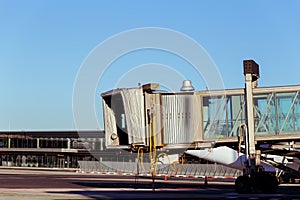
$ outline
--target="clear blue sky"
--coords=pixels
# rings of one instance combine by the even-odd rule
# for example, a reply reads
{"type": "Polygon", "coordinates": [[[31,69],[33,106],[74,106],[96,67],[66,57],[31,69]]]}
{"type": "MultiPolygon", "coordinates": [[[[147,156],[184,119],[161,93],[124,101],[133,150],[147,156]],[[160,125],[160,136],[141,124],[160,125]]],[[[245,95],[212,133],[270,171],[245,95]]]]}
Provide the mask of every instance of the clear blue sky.
{"type": "MultiPolygon", "coordinates": [[[[111,0],[107,1],[35,0],[0,0],[0,130],[71,130],[75,129],[72,112],[72,92],[77,73],[81,65],[90,52],[100,43],[111,36],[130,29],[146,27],[158,27],[172,29],[187,35],[203,46],[216,64],[221,74],[226,88],[241,88],[244,84],[244,80],[242,68],[242,59],[254,59],[260,66],[261,78],[259,82],[259,86],[292,85],[300,84],[299,76],[300,72],[299,62],[300,54],[300,1],[278,1],[274,0],[264,1],[260,0],[248,1],[217,1],[212,0],[202,1],[197,0],[191,1],[139,1],[130,0],[119,1],[111,0]]],[[[151,62],[152,55],[154,61],[164,63],[164,54],[150,52],[149,57],[145,56],[145,63],[151,62]]],[[[116,85],[113,79],[107,86],[106,90],[116,85]]],[[[196,85],[196,90],[203,90],[205,86],[196,85]]],[[[116,64],[122,65],[121,58],[116,64]]],[[[128,55],[127,60],[135,56],[128,55]]],[[[100,96],[96,101],[101,102],[100,96]]]]}

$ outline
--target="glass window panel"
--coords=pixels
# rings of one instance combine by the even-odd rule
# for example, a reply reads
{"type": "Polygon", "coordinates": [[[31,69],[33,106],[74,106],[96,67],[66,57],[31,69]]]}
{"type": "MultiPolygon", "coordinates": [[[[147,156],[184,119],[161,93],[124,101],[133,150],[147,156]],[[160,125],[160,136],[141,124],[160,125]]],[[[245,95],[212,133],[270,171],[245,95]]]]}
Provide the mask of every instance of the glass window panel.
{"type": "Polygon", "coordinates": [[[203,97],[203,114],[204,134],[204,138],[215,138],[234,137],[237,135],[237,131],[240,124],[244,123],[244,101],[243,95],[231,95],[227,96],[203,97]]]}
{"type": "Polygon", "coordinates": [[[266,135],[270,134],[274,135],[276,131],[276,111],[274,97],[274,93],[270,93],[266,94],[254,95],[254,121],[255,131],[257,135],[266,135]]]}
{"type": "Polygon", "coordinates": [[[295,132],[299,131],[300,119],[299,120],[300,114],[299,97],[299,93],[297,92],[293,92],[289,93],[277,93],[276,96],[277,109],[278,121],[278,130],[279,134],[292,134],[295,132]]]}

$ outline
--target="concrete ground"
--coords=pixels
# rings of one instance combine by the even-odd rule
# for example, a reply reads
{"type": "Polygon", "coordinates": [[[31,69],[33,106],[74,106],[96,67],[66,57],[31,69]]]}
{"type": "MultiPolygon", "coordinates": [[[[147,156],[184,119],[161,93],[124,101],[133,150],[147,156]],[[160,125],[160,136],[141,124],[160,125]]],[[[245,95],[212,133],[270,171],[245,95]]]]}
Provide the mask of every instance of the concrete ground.
{"type": "Polygon", "coordinates": [[[36,170],[9,168],[0,168],[0,199],[10,200],[15,199],[35,200],[42,199],[42,200],[57,199],[147,199],[214,199],[300,199],[300,184],[288,184],[280,186],[277,194],[249,194],[241,195],[236,193],[234,189],[234,179],[209,179],[206,185],[204,179],[174,178],[170,178],[166,180],[162,177],[156,177],[154,184],[154,189],[151,177],[144,177],[109,175],[89,174],[79,173],[74,170],[36,170]]]}

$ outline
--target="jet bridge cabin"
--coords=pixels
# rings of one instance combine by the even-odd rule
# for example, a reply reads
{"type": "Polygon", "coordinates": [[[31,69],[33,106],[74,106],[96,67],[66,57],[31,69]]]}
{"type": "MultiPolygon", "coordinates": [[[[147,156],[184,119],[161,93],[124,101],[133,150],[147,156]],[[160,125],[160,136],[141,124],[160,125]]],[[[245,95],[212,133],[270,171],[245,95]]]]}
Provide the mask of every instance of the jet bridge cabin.
{"type": "Polygon", "coordinates": [[[126,148],[130,146],[143,146],[148,147],[152,141],[155,147],[176,148],[187,147],[195,141],[202,140],[200,132],[202,128],[201,119],[201,102],[199,94],[192,92],[187,92],[169,93],[156,91],[160,85],[151,83],[137,88],[116,89],[102,94],[104,115],[104,121],[106,137],[106,146],[109,148],[126,148]]]}

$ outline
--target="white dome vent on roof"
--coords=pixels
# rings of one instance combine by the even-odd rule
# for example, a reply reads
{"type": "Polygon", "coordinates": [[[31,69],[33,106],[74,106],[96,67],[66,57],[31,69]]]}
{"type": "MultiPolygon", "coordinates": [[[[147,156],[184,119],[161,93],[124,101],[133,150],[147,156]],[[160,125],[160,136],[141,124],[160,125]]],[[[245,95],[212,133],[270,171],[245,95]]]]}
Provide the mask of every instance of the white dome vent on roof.
{"type": "Polygon", "coordinates": [[[192,84],[190,80],[184,80],[182,86],[180,90],[183,91],[194,91],[194,86],[193,88],[192,84]]]}

